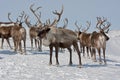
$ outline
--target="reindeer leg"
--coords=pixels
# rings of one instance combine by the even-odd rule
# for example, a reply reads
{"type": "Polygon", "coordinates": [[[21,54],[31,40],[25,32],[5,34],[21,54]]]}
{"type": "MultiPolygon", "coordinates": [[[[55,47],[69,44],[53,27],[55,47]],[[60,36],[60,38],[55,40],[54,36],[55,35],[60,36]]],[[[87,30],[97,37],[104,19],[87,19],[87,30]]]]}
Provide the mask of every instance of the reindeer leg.
{"type": "Polygon", "coordinates": [[[81,58],[81,54],[79,50],[78,45],[79,44],[75,43],[73,45],[77,52],[79,60],[79,65],[80,69],[82,65],[81,58]]]}
{"type": "Polygon", "coordinates": [[[106,63],[105,54],[105,48],[103,48],[103,54],[104,60],[104,64],[108,64],[106,63]]]}
{"type": "Polygon", "coordinates": [[[80,50],[82,54],[83,51],[82,46],[80,42],[79,43],[80,47],[79,51],[80,50]]]}
{"type": "Polygon", "coordinates": [[[58,46],[55,46],[55,53],[56,61],[56,65],[59,65],[58,56],[58,50],[59,50],[58,46]]]}
{"type": "Polygon", "coordinates": [[[87,57],[90,58],[89,53],[90,48],[88,47],[86,47],[87,51],[87,57]]]}
{"type": "Polygon", "coordinates": [[[4,38],[2,38],[1,49],[3,49],[4,38]]]}
{"type": "Polygon", "coordinates": [[[49,47],[50,49],[50,56],[49,65],[52,65],[52,58],[53,46],[50,45],[49,47]]]}
{"type": "Polygon", "coordinates": [[[19,50],[21,54],[23,54],[22,49],[21,41],[20,40],[18,46],[19,44],[19,50]]]}
{"type": "Polygon", "coordinates": [[[37,40],[35,38],[35,47],[37,50],[37,40]]]}
{"type": "Polygon", "coordinates": [[[70,54],[70,56],[69,65],[70,65],[74,64],[72,62],[72,50],[69,46],[69,48],[67,48],[70,54]]]}
{"type": "Polygon", "coordinates": [[[102,62],[101,57],[101,53],[100,48],[96,49],[98,50],[99,58],[99,62],[101,65],[102,62]]]}
{"type": "Polygon", "coordinates": [[[33,50],[33,39],[31,37],[31,50],[33,50]]]}
{"type": "Polygon", "coordinates": [[[83,47],[83,57],[85,57],[85,46],[81,46],[83,47]]]}
{"type": "Polygon", "coordinates": [[[26,40],[23,40],[24,46],[24,52],[26,55],[26,40]]]}
{"type": "Polygon", "coordinates": [[[17,44],[16,42],[13,37],[14,47],[14,51],[16,51],[16,50],[17,45],[16,47],[17,44]]]}
{"type": "Polygon", "coordinates": [[[90,52],[91,58],[93,57],[91,47],[89,48],[90,52]]]}
{"type": "Polygon", "coordinates": [[[19,50],[18,49],[18,44],[19,46],[18,41],[15,41],[16,45],[15,47],[15,51],[19,50]]]}
{"type": "Polygon", "coordinates": [[[40,42],[39,51],[42,51],[42,39],[40,39],[40,42]]]}
{"type": "Polygon", "coordinates": [[[11,45],[10,44],[9,39],[6,39],[8,44],[11,49],[12,49],[11,45]]]}
{"type": "Polygon", "coordinates": [[[96,62],[97,61],[96,58],[96,51],[93,47],[92,49],[92,53],[93,61],[96,62]]]}

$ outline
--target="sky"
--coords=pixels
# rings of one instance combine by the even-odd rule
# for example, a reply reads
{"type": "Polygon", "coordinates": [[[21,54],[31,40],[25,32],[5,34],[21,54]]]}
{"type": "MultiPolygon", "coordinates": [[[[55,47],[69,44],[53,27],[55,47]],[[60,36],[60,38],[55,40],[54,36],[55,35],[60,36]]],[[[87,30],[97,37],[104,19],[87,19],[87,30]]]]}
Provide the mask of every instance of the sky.
{"type": "MultiPolygon", "coordinates": [[[[20,15],[22,11],[25,11],[26,14],[30,16],[30,20],[32,24],[35,24],[36,20],[32,13],[30,12],[29,8],[31,4],[34,4],[34,8],[41,6],[42,8],[40,9],[41,15],[41,20],[43,23],[48,19],[50,19],[52,22],[56,17],[53,13],[52,15],[52,11],[56,11],[54,10],[60,11],[62,7],[63,4],[64,8],[64,11],[62,15],[61,19],[58,25],[59,26],[63,26],[64,24],[63,20],[66,18],[68,18],[68,24],[67,28],[73,29],[77,29],[76,28],[74,24],[77,20],[78,24],[78,25],[82,25],[84,29],[86,26],[86,21],[90,21],[91,22],[91,26],[89,30],[91,31],[98,30],[95,28],[96,22],[96,17],[103,17],[107,18],[107,19],[112,25],[110,26],[110,30],[120,30],[120,9],[119,11],[120,5],[119,6],[120,0],[1,0],[0,3],[0,11],[1,9],[0,16],[0,22],[7,22],[9,21],[7,17],[7,16],[9,12],[11,13],[11,17],[13,21],[16,21],[16,18],[20,15]]],[[[24,26],[26,26],[25,24],[24,26]]]]}

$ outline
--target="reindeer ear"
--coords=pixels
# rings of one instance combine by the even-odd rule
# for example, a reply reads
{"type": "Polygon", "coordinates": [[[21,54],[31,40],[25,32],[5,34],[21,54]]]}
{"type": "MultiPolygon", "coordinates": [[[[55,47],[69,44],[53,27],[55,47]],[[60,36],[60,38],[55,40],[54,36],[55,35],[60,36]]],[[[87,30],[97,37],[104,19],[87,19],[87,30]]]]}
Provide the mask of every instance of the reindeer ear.
{"type": "Polygon", "coordinates": [[[50,31],[50,28],[48,28],[47,27],[46,32],[50,31]]]}

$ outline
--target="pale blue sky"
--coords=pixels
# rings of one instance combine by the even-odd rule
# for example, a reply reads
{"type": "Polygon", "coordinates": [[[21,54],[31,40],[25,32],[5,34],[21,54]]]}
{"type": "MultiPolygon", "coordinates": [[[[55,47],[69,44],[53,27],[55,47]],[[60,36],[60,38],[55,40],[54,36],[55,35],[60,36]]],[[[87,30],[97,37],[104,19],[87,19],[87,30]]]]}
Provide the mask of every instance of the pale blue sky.
{"type": "Polygon", "coordinates": [[[78,24],[80,24],[84,26],[85,28],[86,22],[87,21],[91,21],[92,24],[90,30],[97,30],[95,29],[96,21],[96,17],[98,16],[102,16],[106,17],[111,24],[112,24],[110,28],[112,30],[120,30],[120,0],[1,0],[0,3],[0,21],[3,22],[7,22],[8,20],[7,16],[8,12],[11,12],[11,16],[14,21],[15,21],[18,15],[20,15],[21,12],[24,11],[29,15],[30,15],[31,22],[34,24],[36,20],[34,18],[32,14],[29,9],[29,6],[34,3],[35,5],[34,7],[42,6],[41,12],[42,14],[41,19],[44,23],[45,21],[46,20],[50,18],[52,21],[56,16],[52,14],[52,11],[56,10],[60,11],[63,4],[64,7],[64,11],[61,20],[59,24],[59,26],[62,26],[63,24],[63,20],[64,18],[68,18],[69,22],[68,24],[68,28],[73,29],[75,29],[76,28],[74,24],[76,20],[77,22],[78,20],[78,24]]]}

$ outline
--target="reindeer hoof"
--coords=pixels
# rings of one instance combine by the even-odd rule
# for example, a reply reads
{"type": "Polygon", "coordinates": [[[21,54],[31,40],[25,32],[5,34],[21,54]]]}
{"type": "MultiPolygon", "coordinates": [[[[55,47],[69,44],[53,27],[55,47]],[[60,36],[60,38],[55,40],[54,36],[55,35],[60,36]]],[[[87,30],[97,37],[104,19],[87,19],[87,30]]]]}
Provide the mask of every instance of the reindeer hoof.
{"type": "Polygon", "coordinates": [[[82,65],[78,65],[78,68],[82,68],[82,65]]]}
{"type": "Polygon", "coordinates": [[[93,62],[97,62],[97,60],[95,59],[93,59],[93,62]]]}
{"type": "Polygon", "coordinates": [[[99,64],[102,64],[102,61],[100,61],[99,64]]]}
{"type": "Polygon", "coordinates": [[[38,51],[42,52],[42,49],[39,48],[38,51]]]}
{"type": "Polygon", "coordinates": [[[50,67],[52,64],[53,63],[49,63],[50,67]]]}
{"type": "Polygon", "coordinates": [[[70,62],[69,65],[70,66],[74,63],[70,62]]]}
{"type": "Polygon", "coordinates": [[[107,65],[106,61],[105,63],[104,61],[104,65],[107,65]]]}
{"type": "Polygon", "coordinates": [[[57,66],[59,66],[59,63],[56,63],[57,66]]]}

